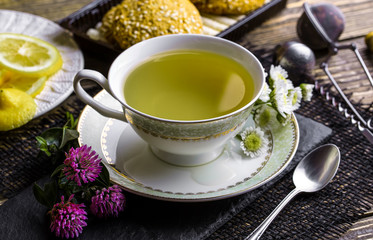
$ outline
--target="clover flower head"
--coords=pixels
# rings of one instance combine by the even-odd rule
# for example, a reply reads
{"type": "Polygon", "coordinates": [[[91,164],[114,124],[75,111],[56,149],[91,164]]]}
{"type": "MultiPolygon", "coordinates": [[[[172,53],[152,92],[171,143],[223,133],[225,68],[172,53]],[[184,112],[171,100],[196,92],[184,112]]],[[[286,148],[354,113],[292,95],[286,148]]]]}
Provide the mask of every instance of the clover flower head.
{"type": "Polygon", "coordinates": [[[71,238],[78,237],[82,233],[83,227],[87,226],[86,219],[87,221],[87,213],[84,209],[85,205],[83,204],[76,204],[71,201],[74,196],[75,195],[71,195],[66,203],[64,200],[64,196],[61,196],[61,202],[55,204],[52,209],[48,212],[51,217],[51,222],[50,226],[51,232],[54,232],[57,237],[67,238],[71,238]]]}
{"type": "Polygon", "coordinates": [[[125,200],[124,194],[122,192],[118,185],[114,185],[106,189],[107,188],[104,188],[96,191],[96,195],[91,198],[91,204],[90,208],[92,213],[98,217],[102,218],[106,218],[112,216],[118,217],[119,213],[120,212],[124,210],[125,200]]]}
{"type": "Polygon", "coordinates": [[[314,84],[310,84],[302,83],[301,85],[300,83],[300,87],[302,92],[302,97],[304,101],[311,101],[311,99],[313,95],[314,84]]]}
{"type": "Polygon", "coordinates": [[[241,137],[242,141],[240,142],[240,146],[244,153],[246,155],[252,158],[257,157],[265,153],[268,149],[268,143],[269,143],[268,139],[264,136],[264,132],[258,127],[254,128],[255,127],[248,127],[250,128],[247,128],[241,133],[241,137]]]}
{"type": "Polygon", "coordinates": [[[83,146],[75,149],[71,148],[68,154],[66,152],[66,158],[64,161],[65,167],[63,168],[63,172],[68,179],[76,182],[79,187],[84,183],[93,182],[99,175],[103,167],[100,164],[101,160],[95,151],[91,151],[91,147],[87,147],[87,145],[83,145],[83,146]]]}

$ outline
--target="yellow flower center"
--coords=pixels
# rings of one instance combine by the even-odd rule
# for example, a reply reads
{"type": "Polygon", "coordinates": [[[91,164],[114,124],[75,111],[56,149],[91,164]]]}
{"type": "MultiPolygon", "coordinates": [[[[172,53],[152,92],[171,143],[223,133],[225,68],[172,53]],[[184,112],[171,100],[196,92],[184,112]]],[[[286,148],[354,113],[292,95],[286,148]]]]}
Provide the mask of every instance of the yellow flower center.
{"type": "Polygon", "coordinates": [[[246,149],[249,151],[256,151],[260,148],[262,144],[262,142],[261,137],[254,133],[250,133],[244,140],[244,144],[246,149]]]}

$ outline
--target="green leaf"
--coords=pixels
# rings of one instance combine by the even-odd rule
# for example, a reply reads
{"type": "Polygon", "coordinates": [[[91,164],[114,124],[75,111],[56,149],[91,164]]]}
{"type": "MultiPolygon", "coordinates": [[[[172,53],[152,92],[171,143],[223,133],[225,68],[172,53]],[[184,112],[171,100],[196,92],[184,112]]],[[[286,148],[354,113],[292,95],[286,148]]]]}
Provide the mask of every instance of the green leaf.
{"type": "Polygon", "coordinates": [[[39,145],[47,145],[47,141],[42,137],[40,136],[36,136],[36,140],[37,140],[39,145]]]}
{"type": "Polygon", "coordinates": [[[66,115],[67,121],[65,125],[65,127],[66,127],[70,129],[75,129],[77,125],[78,121],[78,119],[74,120],[74,119],[73,115],[70,112],[66,112],[66,115]]]}
{"type": "Polygon", "coordinates": [[[45,131],[41,134],[41,137],[44,138],[48,146],[50,146],[54,145],[57,147],[59,147],[61,145],[61,141],[63,134],[63,128],[51,128],[45,131]]]}
{"type": "Polygon", "coordinates": [[[37,201],[41,204],[48,207],[49,209],[49,201],[46,195],[42,189],[39,185],[35,183],[32,188],[33,192],[34,195],[37,201]]]}
{"type": "Polygon", "coordinates": [[[67,184],[69,181],[66,176],[64,176],[60,178],[59,179],[60,186],[62,184],[63,185],[67,184]]]}
{"type": "Polygon", "coordinates": [[[45,183],[44,190],[37,184],[35,183],[33,186],[33,192],[35,197],[37,201],[43,205],[44,205],[50,209],[52,208],[57,198],[57,186],[55,182],[54,181],[46,184],[45,183]]]}
{"type": "Polygon", "coordinates": [[[65,158],[65,151],[68,151],[71,147],[75,147],[79,146],[77,139],[79,137],[79,133],[75,130],[69,129],[65,127],[63,128],[51,128],[45,131],[39,136],[37,138],[38,143],[39,141],[39,146],[40,150],[46,153],[48,157],[51,157],[52,164],[58,164],[62,163],[65,158]]]}
{"type": "Polygon", "coordinates": [[[109,187],[110,185],[110,176],[108,171],[105,165],[101,163],[102,167],[102,169],[100,175],[98,177],[98,181],[103,184],[104,187],[109,187]]]}
{"type": "Polygon", "coordinates": [[[63,149],[64,146],[69,142],[75,140],[79,137],[79,135],[78,131],[66,128],[63,128],[63,132],[61,142],[59,146],[59,149],[63,149]]]}
{"type": "Polygon", "coordinates": [[[66,165],[62,164],[60,165],[55,169],[51,175],[51,179],[52,178],[60,173],[61,171],[65,166],[66,165]]]}
{"type": "Polygon", "coordinates": [[[51,156],[51,152],[49,150],[47,142],[44,138],[40,136],[36,136],[36,140],[38,141],[38,145],[40,150],[46,153],[46,155],[50,157],[51,156]]]}
{"type": "Polygon", "coordinates": [[[53,181],[51,182],[46,184],[44,188],[48,198],[50,200],[51,206],[52,208],[57,199],[57,185],[55,181],[53,181]]]}
{"type": "Polygon", "coordinates": [[[56,148],[54,144],[53,147],[55,147],[56,150],[55,150],[53,155],[51,157],[51,161],[54,166],[56,166],[58,164],[62,164],[64,161],[66,157],[65,152],[60,150],[56,148]]]}

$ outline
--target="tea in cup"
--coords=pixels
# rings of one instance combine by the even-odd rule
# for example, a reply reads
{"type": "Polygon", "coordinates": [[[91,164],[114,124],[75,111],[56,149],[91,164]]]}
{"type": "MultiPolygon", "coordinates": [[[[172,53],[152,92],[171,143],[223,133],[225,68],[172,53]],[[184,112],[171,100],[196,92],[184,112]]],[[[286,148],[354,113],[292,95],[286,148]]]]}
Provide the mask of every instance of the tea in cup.
{"type": "Polygon", "coordinates": [[[146,40],[135,45],[122,52],[114,61],[110,67],[107,80],[100,72],[85,69],[77,73],[74,80],[74,91],[80,99],[104,116],[118,119],[128,123],[141,138],[148,143],[153,153],[161,159],[171,164],[182,166],[194,166],[207,163],[217,158],[222,152],[227,141],[239,133],[250,115],[251,108],[262,92],[265,79],[263,68],[255,56],[246,49],[236,43],[217,37],[189,34],[167,35],[146,40]],[[123,112],[114,110],[107,107],[95,100],[85,92],[80,83],[84,78],[98,83],[112,96],[122,104],[123,112]]]}

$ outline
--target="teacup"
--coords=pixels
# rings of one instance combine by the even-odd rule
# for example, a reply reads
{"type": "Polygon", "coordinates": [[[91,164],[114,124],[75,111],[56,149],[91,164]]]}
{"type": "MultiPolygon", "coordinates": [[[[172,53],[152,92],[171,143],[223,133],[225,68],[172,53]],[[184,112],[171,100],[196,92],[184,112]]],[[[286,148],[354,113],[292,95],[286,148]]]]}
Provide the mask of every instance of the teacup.
{"type": "MultiPolygon", "coordinates": [[[[216,37],[191,34],[181,34],[177,35],[168,35],[152,38],[141,42],[127,49],[116,58],[110,67],[107,80],[100,72],[84,69],[77,73],[74,80],[74,91],[80,99],[105,117],[115,118],[128,123],[141,138],[148,143],[153,153],[159,158],[168,163],[180,166],[194,166],[207,163],[217,158],[222,152],[228,140],[240,132],[251,113],[252,106],[259,97],[264,86],[265,76],[262,65],[252,53],[243,47],[231,41],[216,37]],[[178,51],[205,52],[219,55],[234,61],[252,77],[252,95],[238,108],[210,118],[196,119],[170,119],[159,116],[155,116],[142,111],[128,103],[124,89],[130,74],[145,64],[148,60],[166,53],[178,53],[178,51]],[[101,104],[85,92],[80,83],[84,79],[95,81],[101,86],[122,105],[123,112],[112,109],[101,104]]],[[[242,94],[233,92],[232,96],[242,94]]]]}

